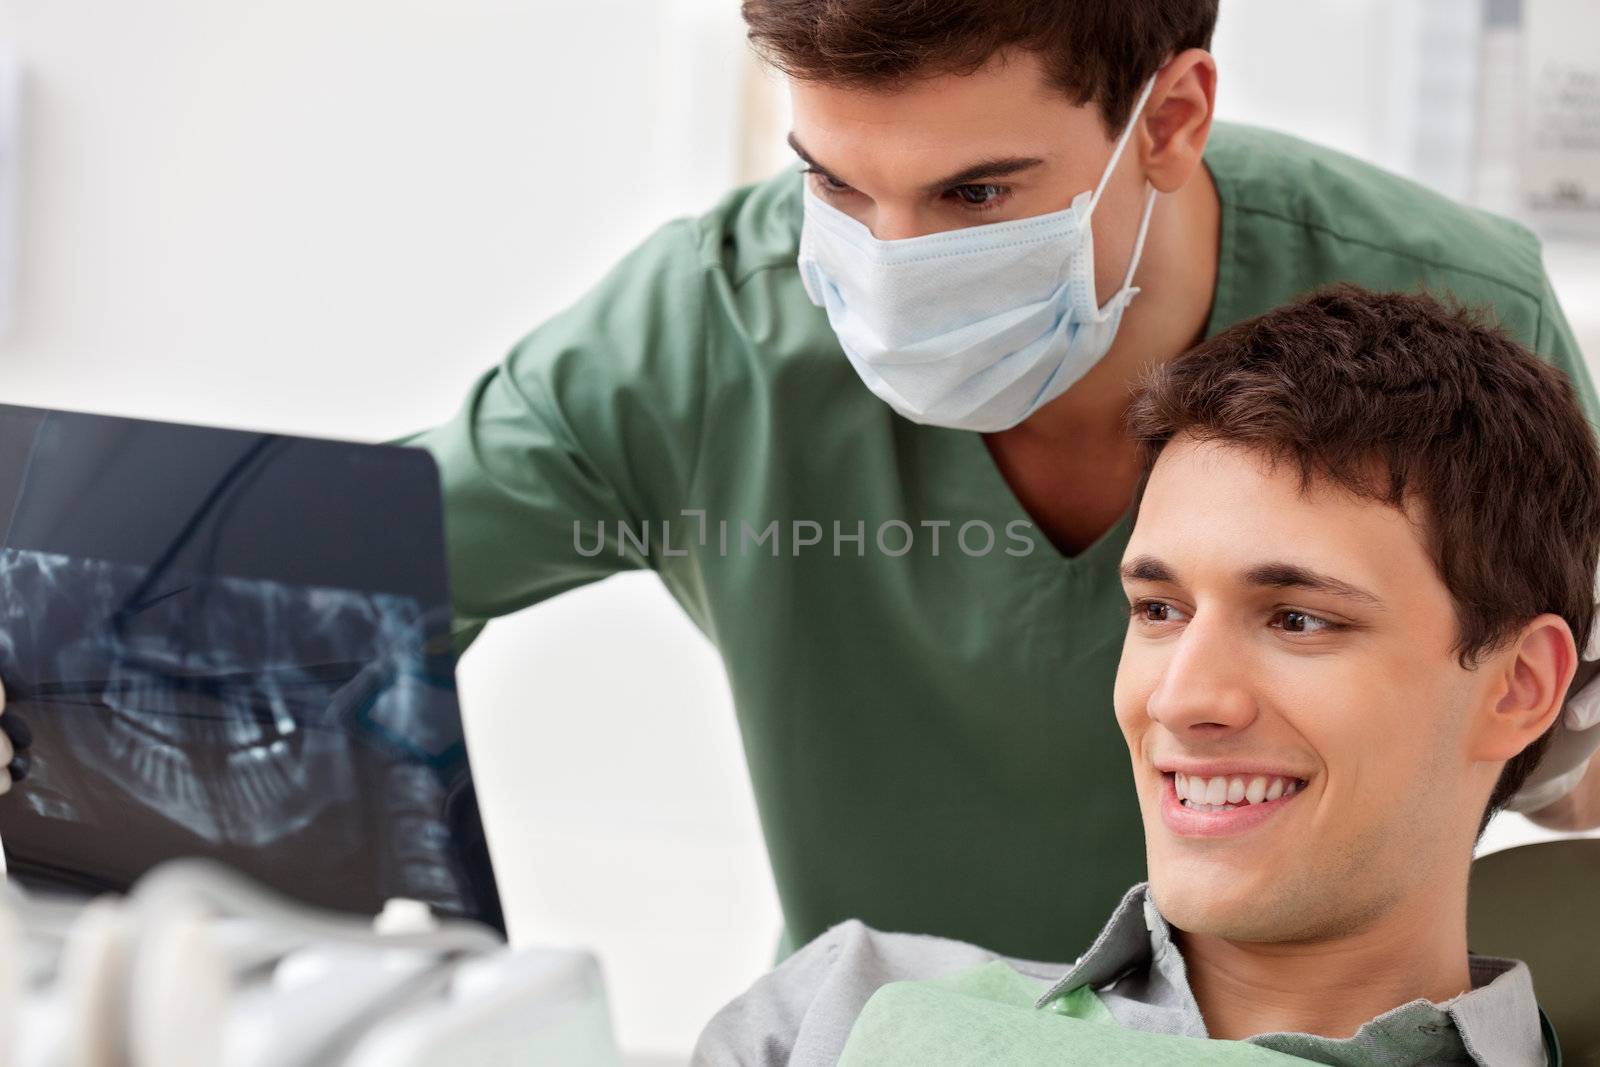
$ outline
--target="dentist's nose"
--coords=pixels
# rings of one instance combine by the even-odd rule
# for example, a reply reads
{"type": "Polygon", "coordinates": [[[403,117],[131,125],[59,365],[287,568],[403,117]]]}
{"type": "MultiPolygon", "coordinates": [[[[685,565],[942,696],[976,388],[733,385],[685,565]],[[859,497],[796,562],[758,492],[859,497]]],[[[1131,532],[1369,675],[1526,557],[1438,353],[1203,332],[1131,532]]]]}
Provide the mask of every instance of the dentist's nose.
{"type": "Polygon", "coordinates": [[[1255,720],[1259,708],[1251,685],[1248,661],[1241,656],[1237,641],[1230,640],[1223,622],[1205,620],[1203,614],[1190,621],[1179,636],[1157,684],[1147,699],[1147,715],[1175,733],[1200,732],[1217,734],[1241,730],[1255,720]]]}
{"type": "Polygon", "coordinates": [[[921,236],[938,231],[936,226],[916,205],[887,205],[879,204],[872,209],[870,218],[864,221],[875,238],[886,241],[904,239],[921,236]]]}

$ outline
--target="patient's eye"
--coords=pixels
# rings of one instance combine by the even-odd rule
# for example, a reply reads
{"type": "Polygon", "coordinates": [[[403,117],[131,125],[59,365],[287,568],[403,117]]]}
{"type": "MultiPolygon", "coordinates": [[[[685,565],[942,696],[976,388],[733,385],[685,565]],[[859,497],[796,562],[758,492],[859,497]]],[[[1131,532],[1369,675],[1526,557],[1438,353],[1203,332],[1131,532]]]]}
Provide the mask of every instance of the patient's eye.
{"type": "Polygon", "coordinates": [[[1180,621],[1186,617],[1183,612],[1168,602],[1156,600],[1142,599],[1135,601],[1130,607],[1130,613],[1139,622],[1156,625],[1180,621]]]}
{"type": "Polygon", "coordinates": [[[1317,633],[1340,629],[1339,625],[1306,612],[1291,610],[1281,610],[1274,615],[1272,623],[1287,632],[1301,634],[1317,633]]]}

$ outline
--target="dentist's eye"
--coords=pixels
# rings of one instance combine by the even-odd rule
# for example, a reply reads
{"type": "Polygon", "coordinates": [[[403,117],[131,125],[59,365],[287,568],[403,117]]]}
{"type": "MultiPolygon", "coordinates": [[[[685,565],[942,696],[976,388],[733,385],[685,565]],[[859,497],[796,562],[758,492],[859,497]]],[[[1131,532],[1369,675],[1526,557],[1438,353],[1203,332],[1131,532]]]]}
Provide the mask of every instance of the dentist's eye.
{"type": "Polygon", "coordinates": [[[819,188],[832,193],[841,193],[850,191],[851,187],[835,178],[826,172],[812,166],[802,167],[802,173],[813,176],[819,188]]]}
{"type": "Polygon", "coordinates": [[[1282,610],[1273,615],[1272,624],[1289,633],[1304,634],[1326,632],[1342,628],[1338,624],[1308,613],[1294,610],[1282,610]]]}
{"type": "Polygon", "coordinates": [[[1008,191],[1004,186],[989,184],[967,184],[954,187],[950,191],[964,206],[981,210],[994,207],[1002,201],[1008,191]]]}

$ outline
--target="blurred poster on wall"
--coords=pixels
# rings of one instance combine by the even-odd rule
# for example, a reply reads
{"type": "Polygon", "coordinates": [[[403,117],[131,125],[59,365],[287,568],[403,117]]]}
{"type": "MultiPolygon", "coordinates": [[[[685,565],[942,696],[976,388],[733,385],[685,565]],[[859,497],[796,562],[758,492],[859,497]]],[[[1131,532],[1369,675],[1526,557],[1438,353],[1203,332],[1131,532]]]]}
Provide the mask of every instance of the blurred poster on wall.
{"type": "Polygon", "coordinates": [[[1541,230],[1600,237],[1600,4],[1590,0],[1523,0],[1523,70],[1526,81],[1521,188],[1525,207],[1541,230]]]}

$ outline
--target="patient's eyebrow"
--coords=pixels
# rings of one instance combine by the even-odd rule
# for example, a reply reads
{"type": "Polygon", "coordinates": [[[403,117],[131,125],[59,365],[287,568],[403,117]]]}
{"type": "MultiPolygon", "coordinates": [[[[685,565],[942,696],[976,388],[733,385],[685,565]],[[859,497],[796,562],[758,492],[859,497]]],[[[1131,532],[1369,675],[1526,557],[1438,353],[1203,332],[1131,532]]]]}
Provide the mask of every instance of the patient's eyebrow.
{"type": "Polygon", "coordinates": [[[1252,567],[1244,577],[1249,584],[1263,587],[1304,589],[1350,599],[1378,607],[1382,607],[1382,601],[1375,595],[1360,587],[1328,575],[1322,574],[1300,565],[1284,562],[1272,562],[1252,567]]]}
{"type": "Polygon", "coordinates": [[[1123,581],[1172,582],[1176,580],[1174,573],[1167,564],[1153,556],[1143,555],[1126,560],[1119,569],[1123,581]]]}

